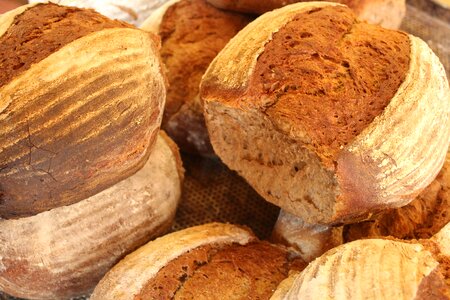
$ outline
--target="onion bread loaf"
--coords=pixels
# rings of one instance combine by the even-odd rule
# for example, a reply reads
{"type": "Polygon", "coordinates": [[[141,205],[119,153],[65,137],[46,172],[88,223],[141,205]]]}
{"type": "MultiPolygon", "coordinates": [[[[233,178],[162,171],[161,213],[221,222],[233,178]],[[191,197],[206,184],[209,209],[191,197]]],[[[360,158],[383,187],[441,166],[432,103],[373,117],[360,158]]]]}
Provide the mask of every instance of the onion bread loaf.
{"type": "Polygon", "coordinates": [[[450,222],[450,152],[448,152],[444,166],[436,178],[419,196],[406,206],[396,209],[389,209],[375,216],[372,220],[336,227],[306,223],[301,219],[282,210],[273,230],[272,238],[274,242],[293,247],[298,250],[305,261],[310,261],[332,248],[346,242],[369,237],[391,236],[400,239],[426,239],[430,238],[450,222]]]}
{"type": "MultiPolygon", "coordinates": [[[[333,0],[333,2],[344,4],[353,10],[359,18],[373,24],[377,24],[387,28],[396,29],[399,27],[406,12],[405,0],[333,0]]],[[[304,0],[206,0],[219,8],[247,13],[251,13],[262,14],[268,11],[298,2],[307,2],[304,0]]]]}
{"type": "Polygon", "coordinates": [[[304,267],[304,262],[295,258],[295,253],[288,252],[285,248],[260,241],[247,229],[232,225],[216,223],[211,223],[182,230],[157,239],[147,244],[125,258],[110,271],[106,275],[95,289],[90,299],[94,300],[153,299],[269,299],[279,282],[286,278],[290,269],[301,271],[304,267]]]}
{"type": "MultiPolygon", "coordinates": [[[[66,6],[73,6],[83,8],[91,8],[104,15],[112,19],[116,19],[130,23],[134,25],[138,26],[156,9],[164,4],[168,0],[110,0],[106,1],[102,0],[49,0],[52,2],[66,6]]],[[[48,2],[44,0],[29,0],[28,3],[48,2]]]]}
{"type": "Polygon", "coordinates": [[[176,0],[169,2],[151,15],[141,28],[160,35],[162,42],[161,53],[162,59],[167,69],[167,74],[169,85],[162,127],[175,141],[183,151],[208,155],[213,154],[203,116],[203,108],[199,98],[199,85],[202,76],[211,62],[217,54],[235,34],[251,21],[250,17],[236,13],[223,11],[215,8],[204,0],[176,0]]]}
{"type": "Polygon", "coordinates": [[[364,219],[381,210],[404,206],[413,200],[437,175],[443,164],[449,144],[450,120],[450,92],[444,69],[438,59],[422,40],[404,33],[385,29],[359,21],[347,7],[325,2],[311,2],[294,4],[262,15],[239,32],[213,61],[202,79],[201,90],[206,122],[214,150],[224,163],[244,177],[257,192],[267,200],[310,223],[334,224],[349,223],[364,219]]]}
{"type": "Polygon", "coordinates": [[[319,258],[310,263],[302,273],[293,275],[280,285],[280,289],[273,295],[272,300],[285,299],[374,299],[387,300],[396,299],[400,300],[419,299],[427,300],[438,299],[450,299],[450,224],[448,224],[435,236],[429,240],[423,240],[407,242],[398,240],[369,239],[356,241],[342,245],[327,252],[319,258]]]}
{"type": "Polygon", "coordinates": [[[171,225],[181,193],[183,171],[177,147],[165,134],[161,133],[147,162],[142,169],[130,177],[99,193],[75,204],[57,208],[29,217],[13,220],[0,220],[0,290],[15,296],[33,299],[55,299],[67,298],[90,292],[107,271],[125,255],[150,240],[164,233],[171,225]]]}
{"type": "Polygon", "coordinates": [[[38,4],[20,7],[0,16],[0,141],[0,218],[12,218],[31,215],[57,207],[78,202],[132,175],[144,165],[154,144],[161,120],[165,96],[165,82],[158,53],[158,43],[153,35],[134,28],[122,22],[110,20],[93,11],[59,6],[55,4],[38,4]]]}

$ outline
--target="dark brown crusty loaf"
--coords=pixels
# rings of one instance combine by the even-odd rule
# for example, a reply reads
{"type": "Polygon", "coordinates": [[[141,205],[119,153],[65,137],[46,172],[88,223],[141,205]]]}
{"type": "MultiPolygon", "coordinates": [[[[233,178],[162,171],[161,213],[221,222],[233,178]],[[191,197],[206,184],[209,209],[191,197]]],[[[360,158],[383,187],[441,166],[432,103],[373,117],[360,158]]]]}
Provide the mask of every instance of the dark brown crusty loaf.
{"type": "Polygon", "coordinates": [[[279,283],[288,276],[290,270],[301,271],[305,266],[304,262],[296,258],[295,254],[282,247],[257,240],[249,230],[232,225],[213,223],[186,229],[166,236],[149,243],[124,259],[109,272],[96,288],[91,299],[123,299],[132,299],[136,300],[151,299],[269,299],[279,283]]]}
{"type": "MultiPolygon", "coordinates": [[[[405,0],[332,0],[331,2],[341,3],[351,8],[358,16],[358,17],[371,23],[380,25],[387,28],[396,29],[399,27],[405,14],[406,10],[405,0]]],[[[218,7],[218,8],[236,11],[240,12],[262,14],[268,11],[282,7],[291,4],[301,2],[305,2],[305,0],[206,0],[210,3],[218,7]]]]}
{"type": "Polygon", "coordinates": [[[165,130],[176,142],[182,150],[193,153],[208,154],[213,153],[204,121],[202,105],[199,98],[199,84],[202,76],[211,62],[217,54],[235,34],[251,21],[250,17],[241,14],[219,10],[202,0],[181,0],[172,2],[169,7],[163,7],[148,18],[153,22],[155,15],[163,14],[159,24],[151,28],[147,22],[143,24],[142,29],[153,31],[161,36],[162,42],[161,53],[162,59],[166,66],[169,85],[162,126],[165,130]]]}
{"type": "Polygon", "coordinates": [[[294,4],[262,15],[238,33],[213,61],[202,79],[201,94],[205,108],[205,117],[212,144],[217,155],[232,169],[237,171],[267,200],[310,223],[334,224],[350,223],[367,218],[380,210],[407,205],[432,181],[442,167],[449,142],[450,118],[449,89],[444,70],[438,59],[423,41],[398,31],[392,31],[359,21],[347,7],[324,2],[294,4]],[[419,78],[435,83],[433,87],[419,78]]]}
{"type": "Polygon", "coordinates": [[[32,215],[53,208],[77,202],[102,190],[133,174],[144,165],[152,149],[160,123],[165,92],[165,80],[163,75],[155,37],[121,22],[110,20],[93,11],[50,4],[38,4],[21,7],[0,17],[0,66],[3,71],[0,76],[0,217],[9,218],[32,215]]]}

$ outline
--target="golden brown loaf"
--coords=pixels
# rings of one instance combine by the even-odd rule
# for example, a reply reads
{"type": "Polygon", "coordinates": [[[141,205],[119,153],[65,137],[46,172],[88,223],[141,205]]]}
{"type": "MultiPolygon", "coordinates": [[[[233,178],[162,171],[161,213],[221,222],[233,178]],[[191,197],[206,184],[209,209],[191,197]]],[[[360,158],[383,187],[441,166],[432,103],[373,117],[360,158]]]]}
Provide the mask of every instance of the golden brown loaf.
{"type": "Polygon", "coordinates": [[[248,230],[237,226],[217,223],[212,223],[190,228],[170,234],[149,243],[128,256],[118,264],[106,275],[95,289],[91,299],[95,300],[124,299],[269,299],[279,282],[286,278],[290,269],[300,270],[304,268],[303,262],[295,258],[294,254],[281,247],[260,241],[248,230]]]}
{"type": "Polygon", "coordinates": [[[357,299],[393,299],[404,300],[421,299],[425,300],[450,299],[450,223],[431,239],[409,242],[397,240],[386,240],[376,239],[360,240],[345,244],[331,250],[312,262],[299,274],[294,275],[281,285],[279,290],[275,292],[271,300],[288,299],[357,299]]]}
{"type": "Polygon", "coordinates": [[[212,60],[217,54],[235,34],[250,22],[251,18],[237,13],[221,11],[209,4],[204,0],[178,0],[169,2],[148,18],[141,28],[159,34],[162,40],[161,53],[163,61],[167,68],[167,74],[169,85],[162,127],[172,137],[182,150],[193,153],[208,154],[213,154],[204,121],[202,105],[199,98],[199,86],[201,78],[212,60]]]}
{"type": "Polygon", "coordinates": [[[92,11],[59,6],[54,4],[39,4],[24,6],[0,16],[0,139],[0,217],[9,218],[31,215],[57,207],[78,202],[132,175],[144,165],[154,144],[161,119],[165,95],[165,80],[162,74],[157,42],[154,36],[118,21],[112,21],[92,11]]]}
{"type": "MultiPolygon", "coordinates": [[[[399,27],[406,12],[406,7],[405,0],[335,0],[331,2],[340,3],[348,6],[355,12],[358,17],[371,23],[380,25],[387,28],[396,29],[399,27]]],[[[210,3],[218,7],[218,8],[236,11],[240,12],[261,14],[271,10],[295,3],[302,2],[307,2],[304,0],[206,0],[210,3]]]]}
{"type": "Polygon", "coordinates": [[[107,271],[125,255],[152,239],[164,233],[170,228],[181,193],[183,171],[177,147],[165,134],[161,133],[147,162],[142,169],[130,177],[99,193],[75,204],[57,208],[29,217],[13,220],[0,220],[0,290],[15,296],[32,299],[64,299],[90,292],[107,271]]]}
{"type": "Polygon", "coordinates": [[[445,72],[438,59],[423,41],[407,34],[360,22],[347,7],[322,1],[295,4],[262,15],[238,33],[213,61],[202,79],[201,94],[205,108],[205,117],[212,144],[217,155],[232,169],[237,171],[267,200],[310,223],[335,224],[352,222],[370,217],[373,213],[389,208],[404,206],[413,200],[436,176],[443,164],[449,143],[450,121],[450,94],[445,72]]]}
{"type": "Polygon", "coordinates": [[[326,251],[343,243],[364,238],[389,236],[401,239],[426,239],[430,238],[450,222],[450,151],[444,165],[437,177],[419,196],[406,206],[396,209],[389,209],[367,221],[336,227],[314,224],[308,224],[301,219],[282,210],[273,231],[272,237],[274,242],[293,247],[299,251],[304,260],[309,261],[321,255],[326,251]]]}

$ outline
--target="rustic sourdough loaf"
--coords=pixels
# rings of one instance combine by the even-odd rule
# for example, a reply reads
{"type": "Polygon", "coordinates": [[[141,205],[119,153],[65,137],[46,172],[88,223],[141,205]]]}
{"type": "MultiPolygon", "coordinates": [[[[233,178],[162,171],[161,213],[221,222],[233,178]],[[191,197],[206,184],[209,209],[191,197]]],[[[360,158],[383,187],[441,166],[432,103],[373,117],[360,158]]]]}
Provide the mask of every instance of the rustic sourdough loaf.
{"type": "Polygon", "coordinates": [[[215,223],[190,228],[164,236],[147,244],[125,258],[110,271],[106,275],[95,289],[91,299],[95,300],[124,299],[269,299],[279,282],[288,276],[290,269],[299,271],[305,267],[303,261],[296,259],[295,254],[282,247],[260,241],[247,229],[232,225],[215,223]]]}
{"type": "Polygon", "coordinates": [[[15,296],[33,299],[64,299],[90,292],[106,272],[125,255],[152,239],[164,233],[171,225],[181,193],[183,171],[177,147],[165,134],[161,133],[147,162],[142,169],[130,177],[99,193],[75,204],[57,208],[29,217],[13,220],[0,220],[0,290],[15,296]]]}
{"type": "Polygon", "coordinates": [[[251,21],[250,17],[238,13],[228,12],[217,9],[203,0],[176,0],[169,2],[151,15],[141,28],[160,35],[162,40],[161,53],[162,59],[167,69],[167,74],[169,85],[162,126],[166,131],[184,151],[209,155],[213,153],[204,121],[202,105],[199,98],[199,86],[201,78],[212,60],[217,54],[235,34],[251,21]]]}
{"type": "Polygon", "coordinates": [[[322,1],[295,4],[262,15],[238,33],[213,61],[202,79],[201,94],[204,104],[206,122],[214,150],[223,161],[247,180],[264,198],[309,223],[335,224],[352,222],[370,217],[373,213],[389,208],[404,206],[413,200],[436,176],[443,164],[449,143],[450,117],[450,94],[445,72],[438,59],[423,41],[407,34],[360,22],[347,7],[322,1]]]}
{"type": "MultiPolygon", "coordinates": [[[[156,9],[164,4],[168,0],[110,0],[106,1],[102,0],[51,0],[51,2],[66,6],[74,6],[82,8],[91,8],[110,18],[125,21],[134,25],[138,26],[156,9]]],[[[28,0],[29,3],[48,2],[44,0],[28,0]]]]}
{"type": "Polygon", "coordinates": [[[444,165],[437,177],[419,196],[406,206],[396,209],[390,209],[386,210],[367,221],[336,227],[314,224],[309,224],[297,217],[282,210],[273,231],[272,238],[274,242],[296,248],[300,252],[303,259],[309,261],[319,256],[329,249],[346,242],[369,237],[391,236],[400,239],[426,239],[430,238],[450,222],[450,151],[444,165]]]}
{"type": "Polygon", "coordinates": [[[410,241],[373,239],[355,241],[330,250],[319,258],[310,263],[301,274],[293,274],[283,282],[273,296],[271,300],[286,299],[387,299],[409,300],[415,299],[419,300],[450,299],[450,224],[448,224],[435,236],[429,240],[410,241]]]}
{"type": "MultiPolygon", "coordinates": [[[[396,29],[399,27],[406,12],[405,0],[334,0],[333,2],[344,4],[351,8],[355,12],[358,17],[371,23],[380,25],[387,28],[396,29]]],[[[210,3],[218,7],[218,8],[230,10],[247,13],[261,14],[274,9],[298,2],[307,2],[304,0],[206,0],[210,3]]]]}
{"type": "Polygon", "coordinates": [[[24,6],[0,16],[0,141],[0,217],[9,218],[31,215],[57,207],[78,202],[128,177],[144,166],[153,147],[161,120],[165,94],[165,80],[162,73],[156,38],[149,33],[133,28],[125,23],[110,20],[93,11],[48,4],[24,6]]]}

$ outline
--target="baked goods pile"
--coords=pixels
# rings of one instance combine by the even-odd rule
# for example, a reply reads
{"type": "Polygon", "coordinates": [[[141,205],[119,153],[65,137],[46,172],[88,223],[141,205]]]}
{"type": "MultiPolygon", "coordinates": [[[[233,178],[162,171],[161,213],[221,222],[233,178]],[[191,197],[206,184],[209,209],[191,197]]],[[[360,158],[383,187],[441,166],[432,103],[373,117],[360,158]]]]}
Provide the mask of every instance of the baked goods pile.
{"type": "Polygon", "coordinates": [[[388,27],[398,27],[404,14],[404,1],[343,1],[348,7],[339,3],[267,0],[263,1],[171,0],[155,10],[139,29],[127,23],[107,18],[91,10],[48,4],[30,4],[0,16],[0,218],[0,290],[12,295],[33,299],[62,299],[94,291],[90,299],[450,299],[450,153],[450,89],[442,64],[425,42],[409,34],[368,23],[357,17],[388,27]],[[183,170],[177,145],[160,129],[160,125],[184,152],[217,157],[244,178],[263,198],[282,208],[271,242],[259,240],[247,227],[218,223],[203,224],[157,238],[170,228],[181,193],[183,170]]]}

